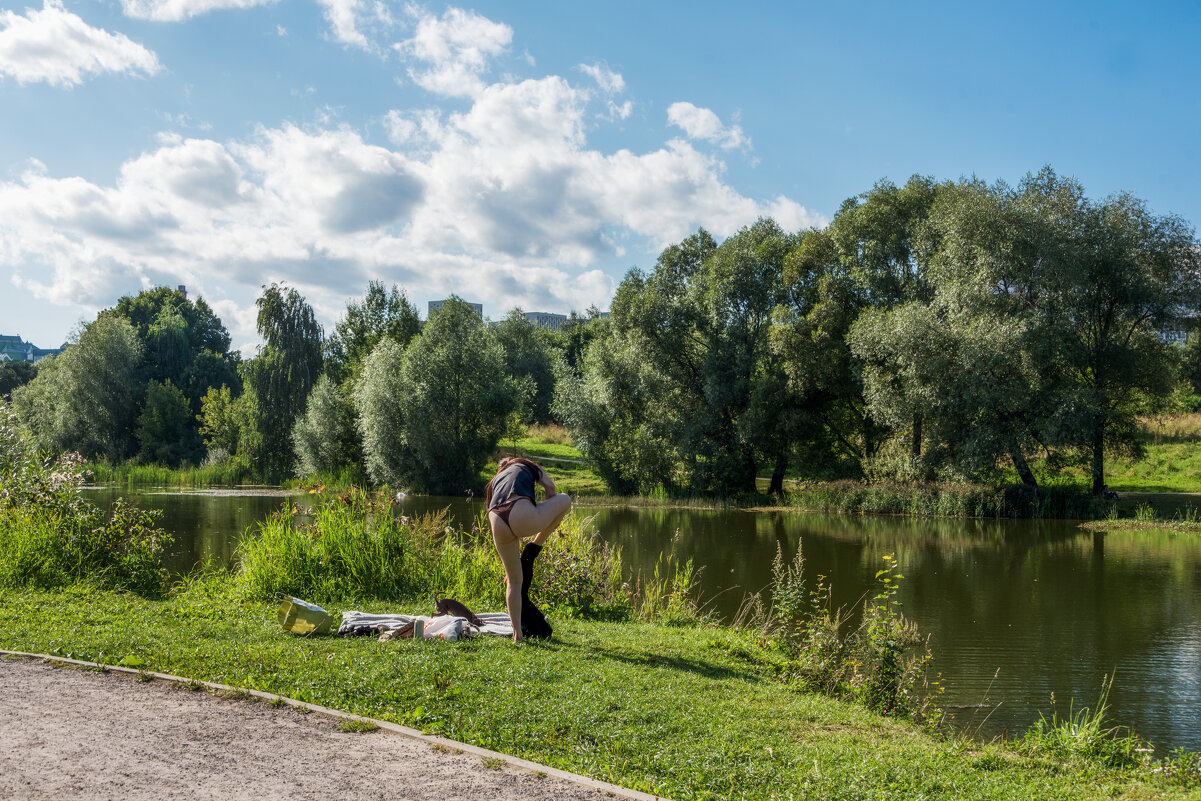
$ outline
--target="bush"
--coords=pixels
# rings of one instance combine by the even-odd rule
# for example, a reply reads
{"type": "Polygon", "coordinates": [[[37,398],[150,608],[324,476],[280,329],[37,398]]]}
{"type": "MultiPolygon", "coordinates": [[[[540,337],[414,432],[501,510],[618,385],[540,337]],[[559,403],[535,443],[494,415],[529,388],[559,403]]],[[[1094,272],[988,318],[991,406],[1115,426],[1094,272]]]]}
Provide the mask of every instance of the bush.
{"type": "Polygon", "coordinates": [[[772,596],[773,604],[764,628],[770,631],[769,642],[782,651],[788,660],[787,674],[805,689],[835,697],[852,699],[881,715],[925,721],[936,719],[934,700],[939,690],[937,682],[927,680],[932,653],[914,624],[904,618],[896,595],[900,578],[894,557],[886,555],[884,567],[877,572],[878,593],[865,603],[860,624],[848,632],[843,610],[830,608],[830,589],[821,575],[807,593],[802,575],[803,561],[800,550],[790,565],[785,563],[780,548],[773,564],[772,596]]]}
{"type": "Polygon", "coordinates": [[[108,514],[80,496],[85,477],[82,458],[76,453],[55,458],[39,451],[19,427],[8,404],[0,403],[0,586],[57,587],[77,581],[92,581],[105,588],[129,590],[153,598],[166,590],[167,575],[158,558],[171,538],[155,524],[160,513],[144,512],[119,499],[108,514]]]}
{"type": "MultiPolygon", "coordinates": [[[[307,513],[292,505],[274,514],[241,542],[238,581],[245,596],[263,600],[279,593],[303,597],[320,603],[346,600],[429,601],[432,608],[434,596],[449,596],[481,610],[504,610],[503,570],[482,515],[473,532],[458,531],[447,524],[447,512],[411,518],[393,513],[389,499],[352,490],[337,498],[325,500],[307,513]]],[[[565,616],[612,619],[627,616],[629,608],[619,551],[607,545],[598,547],[588,521],[569,515],[538,562],[534,599],[548,610],[565,616]]]]}

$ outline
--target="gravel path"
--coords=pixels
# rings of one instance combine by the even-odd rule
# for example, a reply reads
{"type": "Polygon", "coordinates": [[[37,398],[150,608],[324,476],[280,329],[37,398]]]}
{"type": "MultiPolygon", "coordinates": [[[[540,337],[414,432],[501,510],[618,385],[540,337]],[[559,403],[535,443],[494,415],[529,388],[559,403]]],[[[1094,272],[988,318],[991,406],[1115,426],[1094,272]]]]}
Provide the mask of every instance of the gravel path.
{"type": "Polygon", "coordinates": [[[0,799],[228,799],[332,801],[339,798],[437,800],[467,799],[601,801],[612,796],[553,776],[542,776],[509,766],[491,767],[478,756],[450,751],[383,730],[355,733],[343,732],[334,718],[259,702],[220,697],[165,681],[140,681],[136,676],[59,667],[28,659],[0,659],[0,799]]]}

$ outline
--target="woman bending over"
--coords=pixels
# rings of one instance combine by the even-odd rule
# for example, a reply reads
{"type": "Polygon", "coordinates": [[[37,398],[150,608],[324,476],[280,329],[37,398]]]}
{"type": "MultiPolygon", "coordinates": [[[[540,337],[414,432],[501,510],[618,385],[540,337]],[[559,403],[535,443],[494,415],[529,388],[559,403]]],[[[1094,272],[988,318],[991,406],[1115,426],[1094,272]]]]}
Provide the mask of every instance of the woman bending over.
{"type": "Polygon", "coordinates": [[[507,457],[500,461],[497,473],[486,486],[485,500],[494,543],[506,574],[506,602],[513,629],[514,642],[522,640],[523,614],[526,627],[533,636],[549,636],[550,629],[541,615],[528,601],[528,585],[533,562],[546,539],[554,532],[572,505],[570,496],[556,492],[554,481],[536,462],[525,458],[507,457]],[[546,495],[541,505],[535,502],[535,485],[543,487],[546,495]],[[519,544],[529,537],[533,538],[523,552],[519,544]]]}

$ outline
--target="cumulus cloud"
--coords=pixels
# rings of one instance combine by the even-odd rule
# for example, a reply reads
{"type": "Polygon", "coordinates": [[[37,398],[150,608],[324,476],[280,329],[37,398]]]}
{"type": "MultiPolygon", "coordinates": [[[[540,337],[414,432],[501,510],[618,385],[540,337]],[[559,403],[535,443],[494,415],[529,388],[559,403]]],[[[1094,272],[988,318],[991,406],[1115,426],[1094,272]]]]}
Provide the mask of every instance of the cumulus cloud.
{"type": "Polygon", "coordinates": [[[278,0],[120,0],[125,15],[132,18],[164,22],[177,22],[205,14],[217,10],[246,8],[273,3],[278,0]]]}
{"type": "Polygon", "coordinates": [[[367,34],[378,29],[386,29],[392,26],[393,22],[388,6],[379,0],[317,0],[324,10],[324,16],[330,25],[333,37],[337,42],[375,52],[378,48],[367,34]]]}
{"type": "Polygon", "coordinates": [[[724,149],[731,149],[750,146],[750,140],[739,125],[724,125],[718,115],[709,109],[697,106],[688,102],[676,102],[669,107],[667,113],[669,124],[681,128],[689,138],[708,141],[724,149]]]}
{"type": "Polygon", "coordinates": [[[600,64],[587,65],[582,63],[578,68],[593,79],[601,90],[608,96],[606,103],[609,117],[613,119],[627,119],[633,111],[633,102],[627,100],[619,105],[612,97],[625,91],[624,77],[620,74],[609,70],[607,66],[600,64]]]}
{"type": "Polygon", "coordinates": [[[408,13],[416,22],[414,36],[393,46],[397,51],[422,64],[409,70],[409,75],[416,84],[429,91],[449,97],[475,97],[485,88],[482,76],[492,58],[507,50],[512,41],[513,29],[507,25],[495,22],[474,12],[451,7],[440,17],[414,6],[408,6],[408,13]]]}
{"type": "MultiPolygon", "coordinates": [[[[114,286],[154,282],[164,275],[191,288],[222,287],[213,299],[238,343],[254,341],[253,314],[236,314],[264,283],[282,279],[299,287],[328,322],[373,279],[402,283],[416,299],[456,293],[487,303],[493,315],[515,305],[557,311],[604,304],[615,288],[615,278],[601,268],[620,258],[654,259],[654,252],[703,226],[721,238],[767,214],[792,231],[825,222],[787,196],[755,200],[726,183],[719,155],[677,137],[644,151],[601,151],[587,141],[599,109],[625,88],[620,76],[604,67],[581,68],[597,85],[578,86],[558,75],[485,82],[488,55],[507,47],[512,33],[477,15],[452,10],[439,17],[420,17],[439,29],[405,52],[417,72],[457,63],[471,83],[469,101],[452,111],[436,107],[392,109],[380,119],[389,145],[373,144],[347,125],[261,127],[254,135],[234,142],[164,133],[152,148],[121,165],[112,183],[52,176],[49,169],[35,163],[16,179],[0,182],[0,263],[19,265],[17,283],[41,297],[59,302],[111,304],[114,286]],[[491,31],[490,44],[464,56],[462,30],[491,31]],[[228,298],[239,292],[248,299],[235,309],[228,298]]],[[[430,77],[427,89],[443,96],[449,83],[430,77]]]]}
{"type": "Polygon", "coordinates": [[[23,17],[10,10],[0,11],[0,75],[12,76],[21,84],[43,82],[62,87],[79,85],[88,75],[108,72],[151,75],[159,72],[160,66],[155,54],[122,34],[91,27],[78,16],[66,10],[59,0],[45,0],[42,10],[28,9],[23,17]]]}

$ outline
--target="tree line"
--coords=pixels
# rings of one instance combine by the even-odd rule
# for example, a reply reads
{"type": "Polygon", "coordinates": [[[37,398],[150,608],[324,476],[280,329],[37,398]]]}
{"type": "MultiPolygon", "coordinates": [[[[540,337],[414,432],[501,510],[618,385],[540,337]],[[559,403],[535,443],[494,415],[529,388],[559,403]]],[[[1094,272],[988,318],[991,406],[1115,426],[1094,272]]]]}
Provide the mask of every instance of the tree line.
{"type": "Polygon", "coordinates": [[[754,491],[757,476],[771,474],[771,491],[782,491],[784,477],[962,481],[1037,480],[1036,470],[1081,466],[1101,493],[1108,453],[1138,453],[1137,417],[1152,410],[1201,407],[1201,341],[1167,345],[1160,332],[1193,322],[1201,295],[1201,254],[1192,228],[1178,216],[1155,216],[1132,194],[1090,200],[1079,183],[1045,168],[1015,186],[914,177],[900,187],[885,180],[843,204],[827,228],[790,233],[764,218],[719,243],[703,229],[663,251],[651,269],[632,269],[619,285],[607,318],[594,309],[554,332],[530,324],[518,309],[492,325],[455,297],[423,323],[402,290],[373,281],[327,336],[296,289],[272,284],[258,300],[258,329],[264,343],[252,359],[228,351],[229,335],[207,305],[162,288],[124,299],[81,330],[71,346],[12,394],[14,406],[46,446],[116,460],[133,458],[170,464],[237,459],[268,480],[323,471],[360,470],[375,482],[447,494],[474,488],[503,435],[534,422],[560,422],[612,492],[731,493],[754,491]]]}

